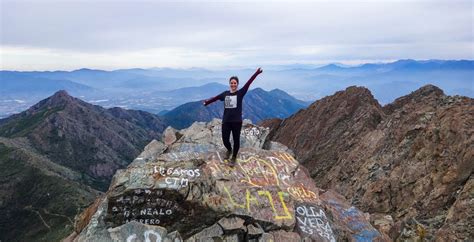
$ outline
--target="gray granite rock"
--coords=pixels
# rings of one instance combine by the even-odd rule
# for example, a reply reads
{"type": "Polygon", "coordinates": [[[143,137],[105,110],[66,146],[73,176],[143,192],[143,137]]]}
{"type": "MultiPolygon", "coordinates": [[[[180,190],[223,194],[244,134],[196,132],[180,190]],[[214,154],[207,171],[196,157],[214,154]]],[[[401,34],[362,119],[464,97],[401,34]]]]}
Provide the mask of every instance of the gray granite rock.
{"type": "Polygon", "coordinates": [[[166,128],[162,135],[162,140],[166,146],[169,146],[178,140],[181,136],[182,135],[178,133],[178,131],[170,126],[166,128]]]}
{"type": "Polygon", "coordinates": [[[238,217],[231,217],[227,218],[222,218],[222,219],[218,221],[218,223],[223,229],[223,230],[227,232],[228,231],[239,230],[246,230],[245,225],[244,227],[245,220],[242,219],[238,217]]]}
{"type": "Polygon", "coordinates": [[[168,234],[166,229],[162,227],[158,226],[154,226],[148,225],[133,221],[117,227],[101,230],[91,236],[80,236],[76,241],[83,242],[91,242],[95,241],[100,242],[118,242],[116,241],[138,242],[159,241],[178,242],[183,241],[180,236],[178,232],[174,232],[168,234]]]}
{"type": "Polygon", "coordinates": [[[131,164],[136,165],[134,164],[144,163],[154,159],[165,151],[167,147],[163,142],[155,140],[153,140],[146,146],[145,146],[144,150],[131,164]]]}
{"type": "Polygon", "coordinates": [[[76,241],[119,238],[124,241],[134,234],[133,240],[146,239],[144,232],[154,229],[147,234],[170,239],[184,239],[188,241],[300,241],[304,240],[325,241],[368,239],[366,240],[382,240],[386,238],[370,225],[368,216],[359,211],[337,194],[330,191],[326,192],[317,188],[308,173],[291,154],[280,149],[270,150],[262,149],[268,130],[248,123],[244,124],[243,144],[235,166],[230,166],[222,157],[224,151],[220,146],[220,121],[214,120],[209,123],[196,123],[184,130],[170,132],[184,135],[175,141],[163,152],[159,149],[149,149],[144,157],[153,157],[144,162],[130,164],[127,169],[118,171],[114,177],[106,196],[89,221],[83,221],[87,226],[77,233],[76,241]],[[168,231],[175,232],[172,238],[168,231]]]}
{"type": "Polygon", "coordinates": [[[222,238],[222,237],[224,234],[224,232],[221,226],[217,224],[212,225],[212,226],[202,230],[199,233],[195,234],[186,240],[186,242],[205,241],[214,241],[215,238],[222,238]]]}
{"type": "Polygon", "coordinates": [[[291,149],[284,145],[278,142],[270,141],[266,141],[263,148],[268,150],[283,151],[288,153],[293,156],[295,156],[293,151],[291,149]]]}

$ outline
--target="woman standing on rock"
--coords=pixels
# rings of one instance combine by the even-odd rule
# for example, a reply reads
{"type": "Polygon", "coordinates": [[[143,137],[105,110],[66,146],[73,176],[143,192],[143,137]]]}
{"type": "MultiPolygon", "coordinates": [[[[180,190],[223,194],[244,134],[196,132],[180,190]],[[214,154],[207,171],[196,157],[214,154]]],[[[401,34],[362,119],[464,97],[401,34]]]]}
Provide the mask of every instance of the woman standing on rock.
{"type": "Polygon", "coordinates": [[[250,78],[241,89],[237,90],[239,82],[238,77],[234,76],[230,77],[229,82],[230,90],[222,92],[222,93],[214,97],[204,101],[203,104],[206,106],[218,100],[224,101],[224,111],[222,125],[222,140],[227,150],[225,159],[229,159],[232,153],[231,163],[232,167],[236,163],[236,159],[240,145],[240,134],[242,126],[242,102],[243,98],[247,92],[250,85],[259,74],[263,72],[261,68],[258,68],[254,74],[250,78]],[[232,131],[232,134],[234,145],[232,150],[230,140],[230,134],[232,131]]]}

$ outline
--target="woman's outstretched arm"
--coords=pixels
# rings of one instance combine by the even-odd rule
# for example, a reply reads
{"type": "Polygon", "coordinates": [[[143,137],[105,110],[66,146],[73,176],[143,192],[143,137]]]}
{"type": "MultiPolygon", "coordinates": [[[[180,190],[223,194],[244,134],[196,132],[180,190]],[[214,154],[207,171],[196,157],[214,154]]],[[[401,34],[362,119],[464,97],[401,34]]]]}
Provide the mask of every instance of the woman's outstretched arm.
{"type": "Polygon", "coordinates": [[[256,71],[245,84],[242,89],[243,89],[244,93],[246,93],[251,84],[259,74],[263,72],[264,71],[260,68],[259,67],[256,71]]]}
{"type": "Polygon", "coordinates": [[[215,97],[208,99],[204,101],[203,100],[203,105],[206,106],[218,100],[219,98],[219,96],[215,96],[215,97]]]}
{"type": "Polygon", "coordinates": [[[222,100],[223,98],[223,96],[224,92],[216,96],[209,99],[203,101],[203,105],[206,106],[218,100],[222,100]]]}

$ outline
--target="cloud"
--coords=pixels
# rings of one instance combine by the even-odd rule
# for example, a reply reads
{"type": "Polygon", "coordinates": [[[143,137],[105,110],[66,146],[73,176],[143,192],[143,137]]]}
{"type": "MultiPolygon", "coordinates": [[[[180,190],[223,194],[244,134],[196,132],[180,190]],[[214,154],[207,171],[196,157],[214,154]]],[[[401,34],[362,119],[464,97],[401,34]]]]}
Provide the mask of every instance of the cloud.
{"type": "Polygon", "coordinates": [[[41,49],[37,48],[20,47],[8,47],[1,50],[2,59],[6,59],[10,61],[2,63],[2,69],[8,70],[17,69],[20,65],[22,70],[71,70],[83,67],[93,67],[98,69],[111,70],[121,68],[148,68],[160,66],[177,67],[193,67],[197,63],[206,63],[206,66],[220,66],[222,63],[231,62],[232,56],[225,52],[192,50],[183,48],[167,47],[158,48],[135,51],[130,51],[103,53],[93,53],[76,51],[49,49],[45,48],[41,49]]]}
{"type": "Polygon", "coordinates": [[[392,59],[403,58],[426,59],[435,58],[474,59],[473,2],[469,1],[322,1],[277,2],[261,1],[256,3],[249,1],[164,1],[14,1],[4,0],[1,4],[1,26],[2,68],[23,68],[30,67],[47,68],[40,58],[56,58],[62,61],[50,61],[50,68],[65,66],[86,67],[106,66],[124,68],[129,66],[192,66],[241,65],[252,63],[320,62],[335,60],[392,59]],[[127,63],[119,61],[116,57],[128,58],[127,63]]]}

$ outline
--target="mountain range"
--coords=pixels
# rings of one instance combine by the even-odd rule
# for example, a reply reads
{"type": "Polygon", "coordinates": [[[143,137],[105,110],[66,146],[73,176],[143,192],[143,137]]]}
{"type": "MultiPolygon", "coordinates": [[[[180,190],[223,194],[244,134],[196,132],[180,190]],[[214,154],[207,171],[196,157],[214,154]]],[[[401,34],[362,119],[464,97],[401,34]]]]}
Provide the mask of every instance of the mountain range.
{"type": "MultiPolygon", "coordinates": [[[[304,103],[279,90],[265,91],[259,88],[249,91],[244,109],[248,118],[262,121],[261,125],[270,127],[269,139],[284,144],[293,150],[297,158],[308,170],[318,187],[336,190],[358,208],[373,215],[373,224],[385,224],[383,232],[393,238],[407,238],[413,230],[417,237],[462,239],[473,238],[472,190],[474,184],[472,180],[474,100],[468,97],[446,95],[439,87],[427,85],[386,105],[381,105],[367,88],[352,86],[321,99],[304,108],[304,103]]],[[[73,97],[63,90],[22,112],[0,120],[0,210],[3,215],[0,219],[0,239],[7,241],[43,240],[58,241],[72,231],[75,216],[106,190],[116,170],[127,166],[152,139],[159,139],[170,121],[185,126],[201,118],[207,120],[220,114],[219,102],[204,108],[200,102],[189,103],[168,112],[162,117],[142,111],[100,107],[73,97]]]]}
{"type": "MultiPolygon", "coordinates": [[[[0,191],[0,210],[4,215],[0,220],[0,240],[13,241],[42,240],[57,241],[65,237],[73,227],[74,217],[94,200],[99,195],[107,189],[116,170],[126,167],[143,149],[151,140],[160,138],[169,121],[175,121],[169,117],[164,118],[154,114],[138,110],[128,110],[117,107],[107,109],[97,105],[93,105],[71,96],[65,91],[58,91],[53,95],[41,101],[22,112],[0,120],[0,168],[1,172],[0,191]]],[[[256,98],[267,101],[260,103],[251,101],[253,108],[247,112],[253,117],[260,117],[257,112],[270,103],[285,103],[288,105],[272,105],[265,114],[282,112],[287,116],[296,111],[295,107],[302,108],[305,103],[295,99],[282,91],[276,90],[269,92],[260,89],[249,91],[247,99],[252,100],[256,98]]],[[[203,88],[213,93],[222,90],[222,85],[211,84],[203,88]]],[[[189,124],[195,121],[196,117],[192,116],[180,120],[189,124]]],[[[204,120],[211,119],[215,116],[203,115],[204,120]]],[[[182,91],[178,90],[171,95],[182,95],[182,91]]],[[[176,113],[171,109],[170,114],[176,113]]]]}
{"type": "Polygon", "coordinates": [[[158,116],[141,111],[125,110],[119,108],[105,109],[99,106],[89,104],[79,99],[72,97],[65,91],[60,91],[23,112],[0,120],[0,169],[1,173],[0,190],[0,210],[2,215],[0,219],[0,240],[5,241],[28,241],[35,240],[58,241],[66,236],[72,229],[74,217],[94,200],[102,191],[106,190],[116,169],[125,167],[139,154],[145,145],[153,139],[160,136],[165,127],[164,123],[158,116]]]}
{"type": "MultiPolygon", "coordinates": [[[[276,89],[268,92],[260,88],[249,90],[243,101],[243,119],[250,119],[253,123],[257,123],[265,119],[272,118],[283,118],[287,117],[301,109],[306,107],[308,103],[294,98],[283,91],[276,89]]],[[[178,129],[186,128],[196,121],[204,122],[208,122],[215,118],[222,118],[224,108],[222,103],[218,101],[206,107],[203,104],[201,100],[196,102],[192,102],[181,105],[163,115],[163,119],[171,126],[178,129]]],[[[212,96],[209,95],[208,98],[217,95],[223,91],[222,87],[221,89],[216,89],[212,96]]]]}
{"type": "Polygon", "coordinates": [[[131,111],[118,108],[106,109],[99,106],[89,104],[71,96],[66,91],[59,91],[52,96],[42,101],[23,112],[12,116],[6,119],[0,120],[0,136],[8,138],[26,137],[40,153],[45,154],[53,161],[60,165],[70,168],[83,174],[85,183],[97,189],[106,189],[112,176],[117,168],[123,167],[139,153],[141,148],[155,137],[159,136],[166,127],[163,121],[158,116],[141,111],[131,111]]]}
{"type": "Polygon", "coordinates": [[[448,240],[455,240],[473,238],[473,226],[474,216],[472,194],[474,187],[473,173],[474,163],[474,99],[461,96],[449,96],[436,86],[427,85],[384,106],[380,105],[367,88],[352,86],[315,102],[307,108],[285,119],[264,120],[261,125],[271,128],[270,139],[281,143],[292,149],[301,163],[308,168],[314,181],[324,189],[334,189],[350,200],[354,206],[372,214],[380,214],[378,223],[386,223],[392,238],[404,238],[400,231],[409,231],[411,226],[424,228],[428,239],[441,238],[448,240]]]}
{"type": "MultiPolygon", "coordinates": [[[[246,68],[238,69],[212,70],[200,68],[179,69],[165,68],[105,70],[83,69],[71,71],[0,71],[0,85],[4,91],[0,97],[0,118],[19,112],[62,89],[91,103],[96,103],[108,108],[116,106],[122,108],[143,110],[157,114],[165,110],[170,110],[182,104],[206,98],[206,91],[215,88],[215,82],[227,87],[229,77],[236,75],[244,82],[255,70],[246,68]],[[173,95],[180,92],[186,94],[178,97],[173,95]],[[199,93],[203,93],[205,97],[199,97],[199,93]]],[[[265,73],[252,85],[266,90],[281,89],[298,99],[312,102],[351,85],[366,86],[381,104],[386,104],[427,84],[433,84],[441,88],[449,95],[462,95],[474,98],[474,60],[399,60],[388,63],[368,63],[357,66],[349,66],[338,64],[332,64],[321,66],[296,64],[264,67],[265,73]]]]}

